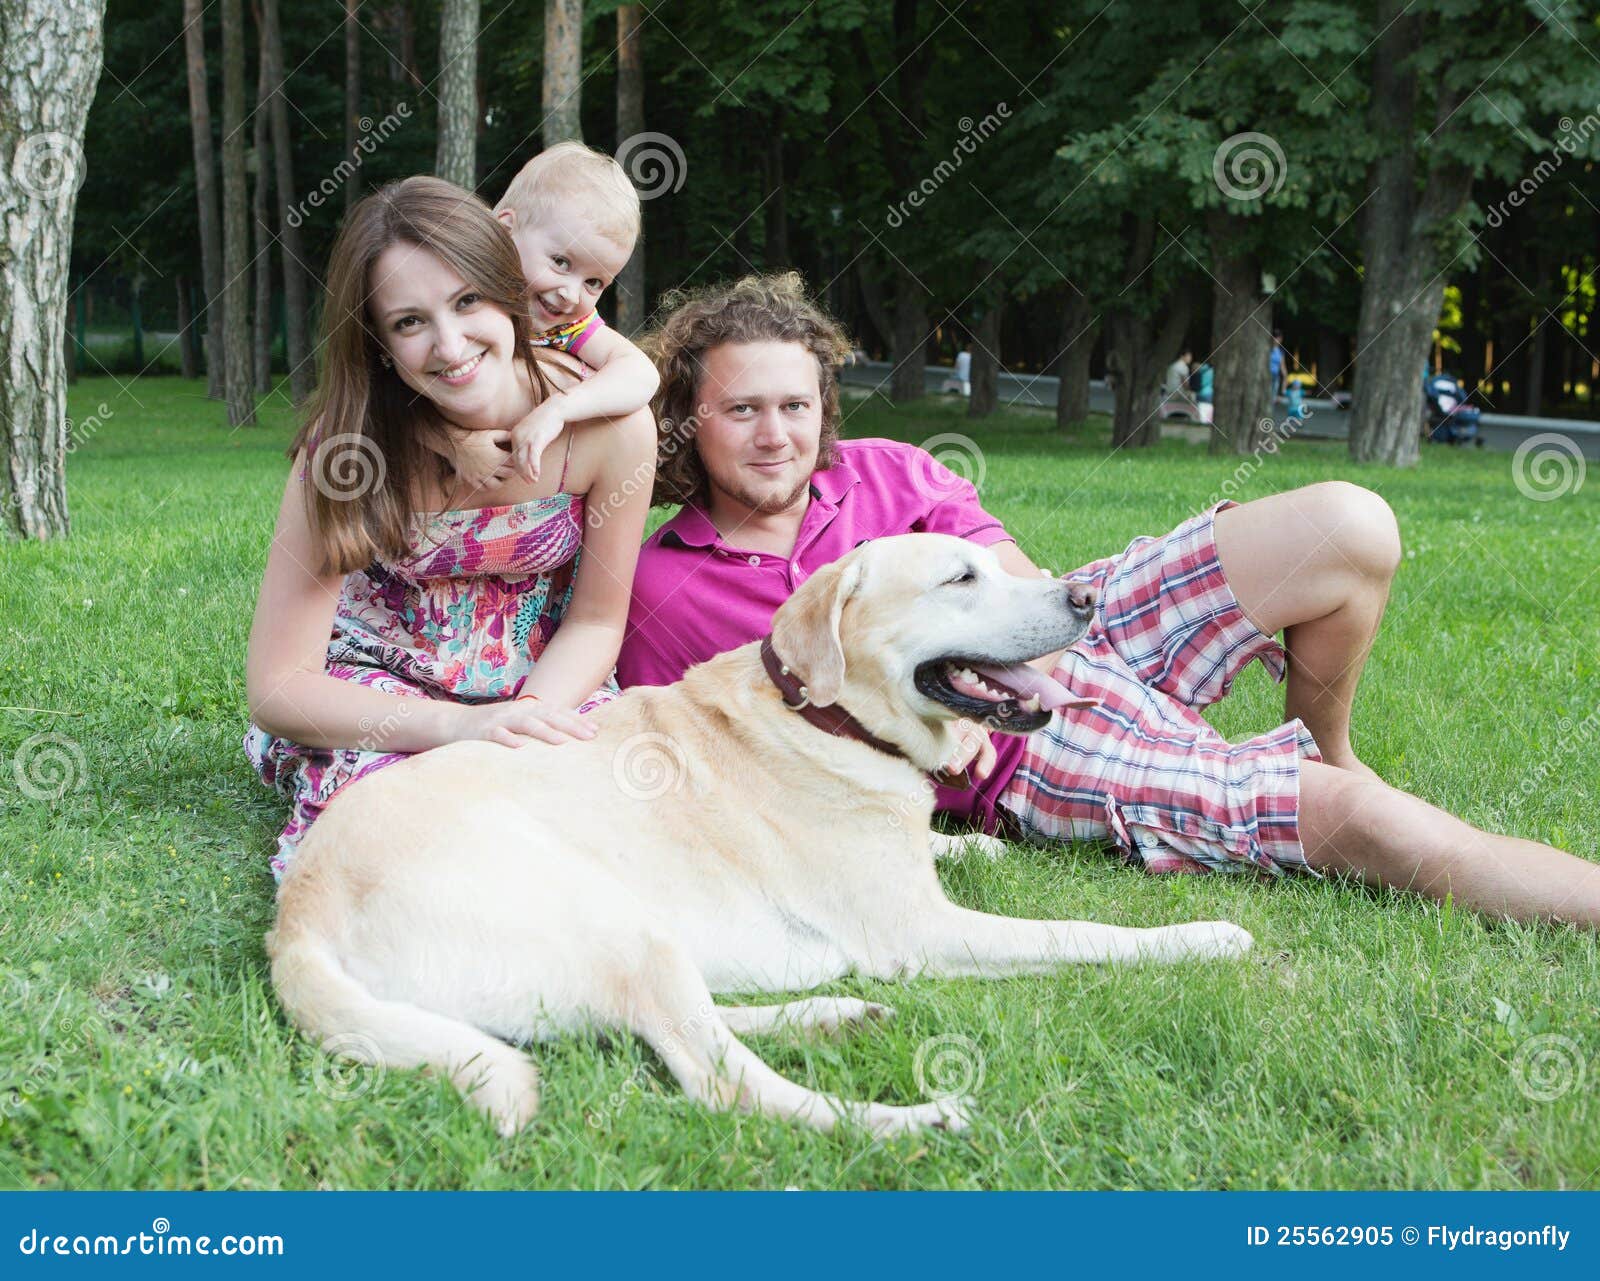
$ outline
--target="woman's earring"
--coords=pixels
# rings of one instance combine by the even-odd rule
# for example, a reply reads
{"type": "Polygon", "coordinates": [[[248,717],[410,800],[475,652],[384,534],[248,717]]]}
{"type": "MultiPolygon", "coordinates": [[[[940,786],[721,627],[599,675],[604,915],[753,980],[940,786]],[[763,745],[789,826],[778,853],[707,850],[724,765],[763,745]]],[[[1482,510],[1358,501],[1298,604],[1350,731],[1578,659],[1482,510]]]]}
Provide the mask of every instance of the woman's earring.
{"type": "Polygon", "coordinates": [[[386,353],[380,353],[380,364],[386,369],[393,369],[393,362],[390,356],[386,353]]]}

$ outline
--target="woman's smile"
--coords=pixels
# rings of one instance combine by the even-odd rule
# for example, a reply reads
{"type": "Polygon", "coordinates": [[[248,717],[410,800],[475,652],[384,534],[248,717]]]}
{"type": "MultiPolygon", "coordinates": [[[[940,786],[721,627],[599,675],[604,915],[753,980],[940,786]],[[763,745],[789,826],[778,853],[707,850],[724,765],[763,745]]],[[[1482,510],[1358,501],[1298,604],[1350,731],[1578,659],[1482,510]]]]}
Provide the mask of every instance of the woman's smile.
{"type": "Polygon", "coordinates": [[[435,374],[435,379],[453,387],[464,386],[474,378],[486,354],[486,349],[479,352],[465,360],[444,369],[435,374]]]}

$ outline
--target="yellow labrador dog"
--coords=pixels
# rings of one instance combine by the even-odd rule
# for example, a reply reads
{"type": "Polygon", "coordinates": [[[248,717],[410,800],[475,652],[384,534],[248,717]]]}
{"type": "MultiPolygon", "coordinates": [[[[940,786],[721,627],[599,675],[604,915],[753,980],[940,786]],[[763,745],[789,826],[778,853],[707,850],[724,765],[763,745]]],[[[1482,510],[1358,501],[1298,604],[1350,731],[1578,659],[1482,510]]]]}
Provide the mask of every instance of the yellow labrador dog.
{"type": "Polygon", "coordinates": [[[397,763],[348,787],[316,822],[281,885],[277,923],[267,939],[276,991],[294,1023],[328,1049],[356,1059],[440,1069],[509,1136],[530,1121],[539,1105],[536,1067],[512,1045],[581,1028],[626,1029],[648,1041],[687,1093],[707,1106],[780,1116],[825,1130],[847,1121],[882,1135],[967,1123],[968,1099],[895,1106],[830,1098],[779,1076],[737,1038],[783,1026],[831,1030],[891,1013],[856,999],[820,997],[767,1006],[715,1006],[713,991],[803,990],[853,973],[878,978],[1008,975],[1085,962],[1172,961],[1244,954],[1251,936],[1231,923],[1208,922],[1147,929],[998,917],[960,908],[945,898],[935,872],[928,773],[957,754],[956,718],[972,716],[1003,732],[1031,733],[1071,699],[1064,688],[1023,663],[1077,642],[1093,616],[1093,596],[1080,585],[1011,577],[987,549],[941,534],[878,539],[817,573],[776,613],[771,636],[694,667],[676,686],[634,689],[601,711],[597,738],[558,747],[459,742],[397,763]]]}

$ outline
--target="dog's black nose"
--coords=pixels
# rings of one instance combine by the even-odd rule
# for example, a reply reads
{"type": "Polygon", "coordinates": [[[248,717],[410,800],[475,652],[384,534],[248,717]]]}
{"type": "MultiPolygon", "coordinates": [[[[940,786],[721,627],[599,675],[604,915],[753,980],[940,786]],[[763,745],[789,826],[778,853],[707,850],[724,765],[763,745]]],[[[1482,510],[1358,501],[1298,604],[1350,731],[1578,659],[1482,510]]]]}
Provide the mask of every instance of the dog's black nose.
{"type": "Polygon", "coordinates": [[[1097,591],[1092,585],[1080,582],[1068,582],[1066,586],[1068,603],[1071,609],[1081,617],[1092,617],[1098,598],[1097,591]]]}

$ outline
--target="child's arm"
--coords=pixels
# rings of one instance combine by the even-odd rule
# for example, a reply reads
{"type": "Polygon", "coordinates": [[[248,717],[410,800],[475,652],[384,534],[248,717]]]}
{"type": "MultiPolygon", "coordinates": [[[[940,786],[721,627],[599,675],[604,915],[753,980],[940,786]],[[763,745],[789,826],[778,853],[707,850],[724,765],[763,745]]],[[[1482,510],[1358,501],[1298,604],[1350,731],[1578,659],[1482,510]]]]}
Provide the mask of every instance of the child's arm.
{"type": "MultiPolygon", "coordinates": [[[[424,434],[424,442],[429,449],[444,458],[455,473],[459,488],[469,498],[480,491],[500,485],[513,473],[510,450],[510,433],[505,431],[461,428],[446,424],[443,429],[443,438],[436,438],[431,434],[424,434]]],[[[460,497],[460,491],[452,494],[451,502],[460,497]]]]}
{"type": "Polygon", "coordinates": [[[546,399],[512,430],[512,454],[514,466],[530,484],[538,479],[541,454],[568,423],[600,418],[621,418],[648,406],[659,384],[659,376],[652,362],[629,340],[610,327],[600,327],[585,341],[576,356],[594,371],[592,376],[546,399]]]}

